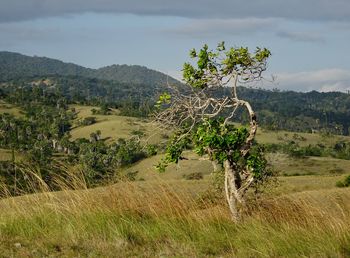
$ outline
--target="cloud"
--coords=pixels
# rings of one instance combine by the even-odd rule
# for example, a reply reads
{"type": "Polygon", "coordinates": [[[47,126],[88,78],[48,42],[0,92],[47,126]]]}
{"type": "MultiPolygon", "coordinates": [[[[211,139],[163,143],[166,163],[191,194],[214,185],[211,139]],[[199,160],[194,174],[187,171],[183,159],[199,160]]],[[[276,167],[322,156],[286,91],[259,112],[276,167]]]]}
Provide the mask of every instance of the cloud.
{"type": "Polygon", "coordinates": [[[240,18],[253,17],[262,18],[277,17],[291,19],[320,20],[334,20],[339,21],[346,20],[350,20],[350,0],[295,0],[291,1],[271,0],[216,0],[218,1],[208,0],[143,0],[65,0],[1,0],[0,7],[0,22],[6,22],[28,20],[47,17],[92,12],[97,12],[122,14],[151,15],[172,16],[192,18],[219,19],[240,18]]]}
{"type": "Polygon", "coordinates": [[[224,34],[249,34],[265,30],[271,27],[275,27],[280,19],[274,18],[242,18],[240,19],[199,19],[193,20],[181,26],[174,29],[169,30],[169,32],[181,35],[189,36],[204,37],[213,37],[220,36],[224,34]]]}
{"type": "Polygon", "coordinates": [[[338,91],[345,92],[350,91],[350,70],[346,70],[337,68],[333,68],[329,69],[325,69],[313,71],[293,73],[281,73],[276,75],[276,85],[270,85],[269,89],[274,87],[283,90],[293,90],[297,91],[306,92],[314,90],[322,92],[338,91]]]}
{"type": "Polygon", "coordinates": [[[325,42],[325,41],[324,37],[319,34],[320,33],[310,32],[292,32],[284,31],[280,31],[275,34],[279,37],[289,39],[294,41],[307,42],[325,42]]]}

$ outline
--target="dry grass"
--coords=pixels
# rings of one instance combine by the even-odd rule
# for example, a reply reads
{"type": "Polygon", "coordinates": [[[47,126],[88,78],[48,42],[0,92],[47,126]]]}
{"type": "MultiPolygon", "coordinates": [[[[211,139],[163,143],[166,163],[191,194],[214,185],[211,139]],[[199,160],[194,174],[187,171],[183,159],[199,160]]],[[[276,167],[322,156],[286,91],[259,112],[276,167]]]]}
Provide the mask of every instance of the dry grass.
{"type": "MultiPolygon", "coordinates": [[[[146,181],[121,182],[111,186],[88,189],[82,177],[82,171],[67,169],[67,174],[55,178],[59,192],[47,192],[48,188],[40,178],[34,176],[36,168],[24,168],[28,174],[32,174],[31,183],[32,190],[37,193],[18,197],[8,196],[0,201],[0,257],[350,257],[350,189],[336,189],[334,183],[345,176],[329,173],[333,167],[343,169],[342,173],[348,173],[348,161],[323,158],[293,160],[284,156],[274,157],[272,163],[289,175],[295,173],[310,174],[310,170],[315,171],[317,175],[280,177],[278,186],[269,189],[261,199],[252,201],[240,225],[232,223],[225,202],[213,202],[209,199],[200,197],[209,189],[208,177],[198,181],[188,181],[181,178],[184,173],[201,172],[208,176],[212,168],[209,162],[194,161],[195,156],[189,154],[190,161],[183,161],[177,166],[171,166],[166,174],[155,174],[153,167],[159,160],[159,156],[144,160],[129,168],[125,172],[139,171],[138,179],[142,178],[146,181]]],[[[127,130],[136,130],[135,125],[148,128],[146,124],[138,120],[113,115],[111,116],[99,116],[97,125],[104,137],[114,134],[114,130],[128,135],[127,130]]],[[[76,137],[83,137],[94,129],[90,127],[75,128],[76,137]]],[[[90,116],[89,110],[85,107],[80,110],[82,116],[90,116]]],[[[275,138],[274,133],[264,133],[267,141],[275,138]]],[[[320,139],[309,137],[306,141],[316,142],[320,139]]],[[[2,186],[2,193],[6,193],[6,186],[2,186]]],[[[115,137],[121,137],[119,132],[115,137]]]]}
{"type": "Polygon", "coordinates": [[[120,138],[130,138],[133,131],[141,131],[145,133],[143,140],[150,144],[154,144],[159,143],[163,140],[161,135],[165,133],[160,130],[151,123],[149,121],[138,118],[131,117],[119,116],[117,111],[115,111],[110,115],[93,115],[91,111],[93,108],[97,109],[96,107],[88,106],[73,105],[70,107],[74,107],[78,113],[77,120],[82,119],[86,117],[93,116],[97,119],[97,123],[87,126],[78,126],[73,129],[71,133],[73,139],[80,138],[89,138],[91,133],[100,130],[103,138],[107,139],[109,141],[116,140],[120,138]]]}
{"type": "Polygon", "coordinates": [[[137,163],[132,166],[125,169],[124,173],[133,172],[138,172],[137,177],[139,179],[143,179],[147,181],[152,180],[158,180],[158,179],[167,181],[172,180],[182,180],[184,175],[192,173],[200,172],[207,178],[213,170],[213,167],[210,161],[206,160],[201,160],[197,155],[192,152],[186,151],[183,156],[189,160],[183,160],[176,164],[170,164],[165,173],[160,173],[155,169],[155,165],[160,161],[163,155],[157,155],[143,160],[137,163]]]}
{"type": "Polygon", "coordinates": [[[11,150],[4,149],[0,149],[0,161],[2,161],[11,160],[12,158],[12,154],[11,150]]]}
{"type": "Polygon", "coordinates": [[[23,112],[17,107],[11,104],[9,104],[1,100],[0,101],[0,114],[7,113],[11,114],[15,116],[19,117],[23,116],[23,112]]]}
{"type": "Polygon", "coordinates": [[[296,142],[301,146],[315,145],[319,143],[323,144],[326,146],[334,146],[334,144],[342,140],[349,141],[350,137],[348,136],[335,135],[325,136],[319,133],[315,134],[308,133],[294,132],[282,131],[284,130],[278,131],[271,131],[260,128],[257,133],[257,141],[260,143],[273,143],[277,144],[292,141],[296,142]],[[304,138],[304,140],[300,140],[299,136],[304,138]],[[297,138],[293,137],[297,134],[297,138]]]}
{"type": "Polygon", "coordinates": [[[286,154],[274,153],[267,154],[267,158],[270,164],[278,171],[281,176],[288,176],[311,175],[338,175],[350,173],[350,160],[337,159],[329,157],[316,157],[294,158],[290,157],[286,154]]]}
{"type": "MultiPolygon", "coordinates": [[[[98,122],[94,125],[85,127],[80,127],[74,130],[73,131],[73,138],[82,137],[89,137],[90,133],[100,129],[104,137],[109,137],[112,139],[116,139],[119,137],[127,138],[132,130],[137,130],[141,129],[145,130],[147,136],[151,136],[151,143],[157,143],[161,138],[160,134],[164,133],[159,130],[155,130],[154,126],[137,118],[131,118],[119,116],[116,110],[113,115],[106,116],[100,115],[92,115],[91,109],[98,107],[75,105],[70,105],[78,111],[78,119],[84,118],[90,116],[95,116],[98,122]]],[[[257,134],[257,141],[261,143],[283,143],[292,141],[298,142],[302,146],[313,145],[321,143],[327,146],[334,146],[334,144],[342,140],[349,140],[350,137],[346,136],[333,135],[329,136],[324,136],[320,134],[298,133],[283,131],[270,131],[259,128],[257,134]],[[306,140],[300,140],[302,136],[306,140]],[[296,134],[298,138],[294,138],[296,134]]]]}
{"type": "MultiPolygon", "coordinates": [[[[200,198],[202,192],[206,191],[208,185],[201,181],[198,185],[194,182],[174,180],[170,181],[156,180],[141,182],[122,182],[112,186],[87,190],[76,171],[72,180],[61,181],[63,191],[29,195],[9,198],[0,201],[0,248],[4,257],[18,256],[31,257],[43,256],[66,257],[193,257],[343,257],[350,255],[350,201],[350,191],[346,189],[336,189],[302,192],[277,196],[267,195],[257,201],[247,210],[244,221],[238,225],[232,223],[225,203],[213,203],[200,198]],[[67,190],[76,187],[82,190],[67,190]]],[[[33,183],[39,190],[46,190],[41,183],[33,183]]]]}

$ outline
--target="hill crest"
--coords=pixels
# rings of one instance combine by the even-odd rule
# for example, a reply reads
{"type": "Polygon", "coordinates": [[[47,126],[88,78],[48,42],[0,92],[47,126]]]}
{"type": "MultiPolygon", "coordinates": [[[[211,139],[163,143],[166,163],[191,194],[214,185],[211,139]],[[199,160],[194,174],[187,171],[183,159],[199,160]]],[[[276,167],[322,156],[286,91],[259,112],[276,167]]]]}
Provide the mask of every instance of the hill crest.
{"type": "Polygon", "coordinates": [[[120,65],[116,64],[95,69],[89,68],[72,63],[63,62],[63,61],[47,57],[29,56],[14,52],[0,51],[0,82],[4,82],[15,79],[42,76],[58,75],[65,76],[77,76],[107,80],[111,80],[126,83],[151,84],[158,85],[166,83],[168,81],[172,83],[179,83],[177,80],[156,70],[150,69],[144,66],[136,65],[128,65],[124,64],[120,65]]]}

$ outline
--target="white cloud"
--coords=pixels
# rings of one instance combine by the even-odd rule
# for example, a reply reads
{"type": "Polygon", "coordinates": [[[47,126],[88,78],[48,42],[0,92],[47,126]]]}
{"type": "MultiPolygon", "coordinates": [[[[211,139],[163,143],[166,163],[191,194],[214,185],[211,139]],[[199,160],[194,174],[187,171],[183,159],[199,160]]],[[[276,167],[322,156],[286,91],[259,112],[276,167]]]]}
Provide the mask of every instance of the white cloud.
{"type": "Polygon", "coordinates": [[[350,90],[350,70],[346,70],[337,68],[332,68],[330,69],[325,69],[313,71],[293,73],[281,73],[277,74],[276,85],[270,85],[269,88],[277,87],[278,89],[285,90],[293,90],[297,91],[306,92],[314,90],[324,92],[337,91],[346,92],[350,90]]]}

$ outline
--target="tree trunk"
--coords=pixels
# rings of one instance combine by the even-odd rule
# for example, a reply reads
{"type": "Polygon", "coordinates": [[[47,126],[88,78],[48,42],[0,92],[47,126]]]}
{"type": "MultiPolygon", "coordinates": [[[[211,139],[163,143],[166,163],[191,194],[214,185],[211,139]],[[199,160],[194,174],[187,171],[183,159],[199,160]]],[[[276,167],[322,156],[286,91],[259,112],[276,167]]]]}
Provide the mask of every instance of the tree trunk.
{"type": "Polygon", "coordinates": [[[239,194],[239,190],[241,186],[241,179],[239,174],[234,165],[228,160],[227,159],[224,163],[225,179],[225,188],[226,200],[227,200],[232,217],[233,221],[237,223],[241,220],[241,216],[240,211],[241,206],[244,205],[244,200],[240,193],[239,194]]]}

